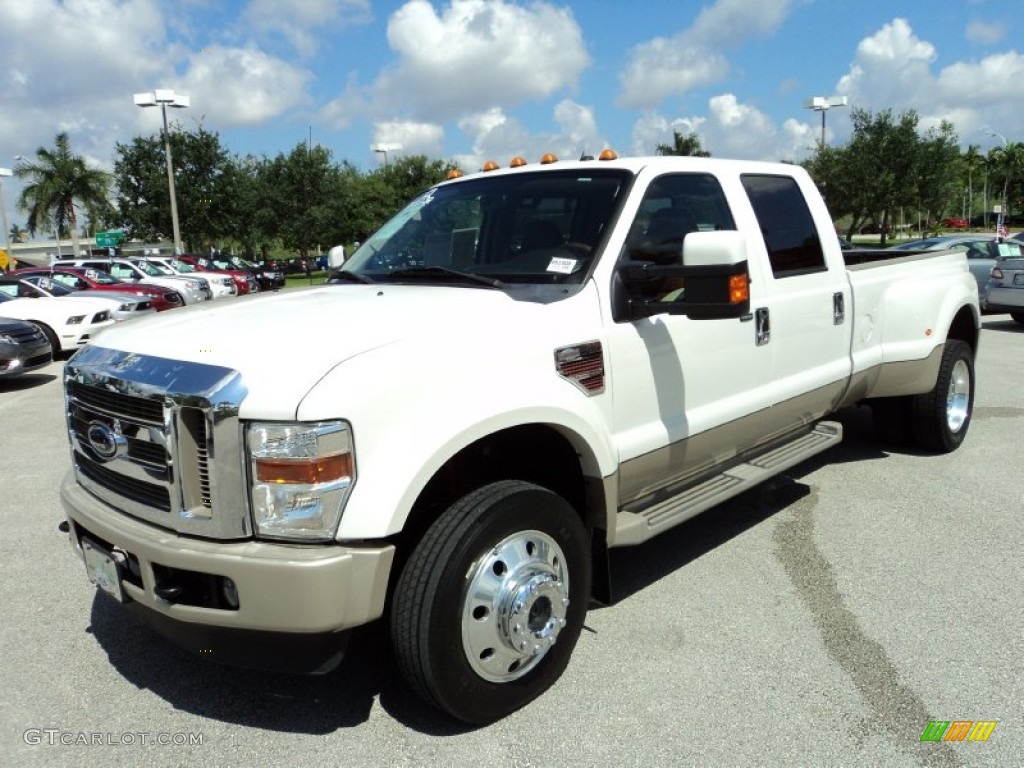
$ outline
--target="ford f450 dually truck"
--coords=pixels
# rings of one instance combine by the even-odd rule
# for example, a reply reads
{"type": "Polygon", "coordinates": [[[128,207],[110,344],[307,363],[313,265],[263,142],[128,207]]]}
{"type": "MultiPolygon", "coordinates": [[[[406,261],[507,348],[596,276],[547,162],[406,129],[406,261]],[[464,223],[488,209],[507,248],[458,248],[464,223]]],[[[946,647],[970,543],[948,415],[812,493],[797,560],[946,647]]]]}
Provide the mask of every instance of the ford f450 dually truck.
{"type": "Polygon", "coordinates": [[[426,191],[381,228],[323,286],[232,304],[204,304],[107,330],[65,365],[66,413],[73,465],[60,490],[71,544],[97,585],[177,643],[223,663],[323,673],[339,663],[350,630],[378,619],[388,622],[397,663],[412,688],[436,707],[465,722],[487,723],[514,711],[553,685],[568,664],[591,601],[613,599],[607,550],[640,543],[840,442],[843,428],[828,415],[853,403],[873,404],[881,426],[901,429],[923,449],[944,453],[958,448],[971,422],[979,325],[977,290],[962,254],[864,255],[847,266],[825,204],[808,174],[792,165],[682,157],[618,158],[608,151],[599,159],[514,166],[455,178],[426,191]]]}

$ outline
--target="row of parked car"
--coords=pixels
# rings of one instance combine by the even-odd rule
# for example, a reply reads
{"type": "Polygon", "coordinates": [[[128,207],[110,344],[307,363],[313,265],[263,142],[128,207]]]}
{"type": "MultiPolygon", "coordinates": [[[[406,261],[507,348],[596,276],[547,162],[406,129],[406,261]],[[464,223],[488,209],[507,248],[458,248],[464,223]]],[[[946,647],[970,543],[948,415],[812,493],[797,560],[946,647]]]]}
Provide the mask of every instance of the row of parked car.
{"type": "Polygon", "coordinates": [[[977,282],[981,309],[987,313],[1009,313],[1015,321],[1024,324],[1024,232],[1003,239],[994,233],[977,233],[941,236],[900,243],[890,249],[897,251],[924,251],[947,250],[961,251],[965,253],[969,269],[977,282]]]}
{"type": "Polygon", "coordinates": [[[59,260],[47,267],[28,267],[0,276],[0,377],[16,376],[46,365],[52,358],[72,352],[84,345],[103,328],[111,324],[192,304],[280,288],[285,282],[283,273],[236,258],[213,258],[186,255],[177,257],[151,256],[144,258],[92,258],[59,260]]]}

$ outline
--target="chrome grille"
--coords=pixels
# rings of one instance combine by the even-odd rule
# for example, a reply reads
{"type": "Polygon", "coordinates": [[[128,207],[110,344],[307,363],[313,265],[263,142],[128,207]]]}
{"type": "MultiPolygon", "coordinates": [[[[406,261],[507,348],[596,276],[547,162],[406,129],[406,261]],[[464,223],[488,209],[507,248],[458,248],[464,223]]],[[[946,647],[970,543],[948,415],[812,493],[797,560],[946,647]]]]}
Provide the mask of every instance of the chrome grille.
{"type": "Polygon", "coordinates": [[[20,344],[36,344],[41,343],[45,338],[43,334],[38,327],[27,323],[18,323],[16,324],[6,325],[0,329],[0,333],[10,337],[16,342],[20,344]]]}
{"type": "Polygon", "coordinates": [[[182,533],[224,539],[251,535],[237,408],[245,394],[240,375],[231,369],[119,352],[89,345],[65,365],[65,396],[67,423],[78,482],[95,495],[126,514],[182,533]]]}

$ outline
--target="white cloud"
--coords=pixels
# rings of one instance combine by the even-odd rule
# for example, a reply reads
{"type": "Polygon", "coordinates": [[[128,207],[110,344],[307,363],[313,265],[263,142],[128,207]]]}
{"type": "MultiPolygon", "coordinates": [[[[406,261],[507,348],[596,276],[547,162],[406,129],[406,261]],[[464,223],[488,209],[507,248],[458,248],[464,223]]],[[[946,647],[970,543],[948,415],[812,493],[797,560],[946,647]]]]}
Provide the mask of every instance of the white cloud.
{"type": "Polygon", "coordinates": [[[703,8],[691,26],[670,37],[659,37],[632,48],[629,62],[620,76],[621,90],[616,104],[625,107],[653,107],[672,94],[686,92],[698,87],[721,82],[730,73],[730,64],[720,49],[735,47],[752,38],[767,36],[774,32],[797,4],[796,0],[717,0],[713,5],[703,8]]]}
{"type": "Polygon", "coordinates": [[[1014,51],[993,54],[979,60],[959,61],[945,67],[936,74],[931,70],[938,54],[932,44],[918,38],[906,19],[896,18],[859,44],[853,64],[837,85],[837,93],[849,96],[851,105],[875,111],[899,106],[894,111],[917,110],[921,128],[935,127],[944,119],[953,123],[963,143],[976,143],[978,129],[984,124],[1019,126],[1019,114],[1016,106],[1024,95],[1024,54],[1014,51]]]}
{"type": "Polygon", "coordinates": [[[302,56],[310,56],[318,46],[316,36],[329,30],[335,30],[350,24],[367,22],[370,17],[370,0],[303,0],[299,2],[282,2],[278,0],[251,0],[239,20],[247,29],[252,25],[263,35],[281,34],[302,56]]]}
{"type": "Polygon", "coordinates": [[[576,159],[584,152],[595,156],[608,145],[599,133],[592,109],[564,99],[553,108],[552,117],[559,130],[543,132],[530,131],[519,120],[509,117],[501,108],[493,108],[461,118],[457,123],[458,129],[472,141],[472,152],[457,155],[452,159],[465,171],[476,171],[488,159],[506,166],[514,156],[524,156],[530,163],[537,162],[543,154],[550,152],[564,159],[576,159]]]}
{"type": "Polygon", "coordinates": [[[966,37],[969,42],[977,44],[990,45],[997,43],[1004,38],[1006,28],[1004,24],[995,22],[987,22],[973,21],[968,24],[966,31],[966,37]]]}
{"type": "Polygon", "coordinates": [[[371,87],[377,115],[404,114],[420,120],[435,121],[483,111],[500,103],[506,107],[545,99],[563,90],[575,88],[579,75],[589,64],[581,33],[569,10],[538,1],[526,7],[501,0],[453,0],[440,16],[428,0],[410,0],[391,16],[388,26],[388,42],[399,58],[395,65],[381,74],[371,87]]]}
{"type": "Polygon", "coordinates": [[[440,155],[443,148],[445,132],[443,126],[437,124],[406,121],[385,121],[374,124],[373,133],[373,143],[397,144],[401,145],[401,150],[396,150],[397,154],[404,155],[424,154],[430,157],[436,157],[440,155]]]}
{"type": "Polygon", "coordinates": [[[175,88],[191,96],[193,108],[218,126],[228,127],[244,125],[257,125],[290,111],[307,102],[306,88],[312,77],[311,73],[255,48],[233,48],[216,47],[190,55],[187,73],[175,88]]]}

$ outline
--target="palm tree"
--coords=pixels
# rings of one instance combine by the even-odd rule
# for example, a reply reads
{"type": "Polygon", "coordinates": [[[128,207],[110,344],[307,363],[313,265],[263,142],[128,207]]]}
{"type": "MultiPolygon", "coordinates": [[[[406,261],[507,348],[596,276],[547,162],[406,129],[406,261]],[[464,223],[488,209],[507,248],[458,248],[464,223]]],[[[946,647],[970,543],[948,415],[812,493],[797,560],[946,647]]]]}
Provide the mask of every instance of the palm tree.
{"type": "Polygon", "coordinates": [[[968,179],[968,197],[967,216],[968,222],[972,222],[974,209],[973,196],[973,184],[974,174],[983,169],[985,165],[985,157],[980,152],[980,146],[972,143],[962,155],[963,167],[967,171],[968,179]]]}
{"type": "Polygon", "coordinates": [[[28,239],[28,232],[16,224],[11,224],[9,231],[9,237],[12,242],[21,243],[28,239]]]}
{"type": "Polygon", "coordinates": [[[699,136],[695,131],[685,135],[673,130],[673,145],[659,144],[656,148],[656,154],[663,156],[679,156],[710,157],[711,153],[704,149],[699,136]]]}
{"type": "Polygon", "coordinates": [[[68,134],[62,131],[56,135],[53,150],[41,146],[36,150],[34,163],[23,159],[15,169],[15,175],[28,180],[18,199],[18,207],[28,214],[27,227],[33,236],[39,229],[53,229],[58,240],[62,230],[70,230],[76,258],[81,255],[77,226],[76,206],[83,208],[92,219],[109,207],[108,194],[110,175],[100,169],[89,167],[83,158],[71,152],[68,134]]]}

